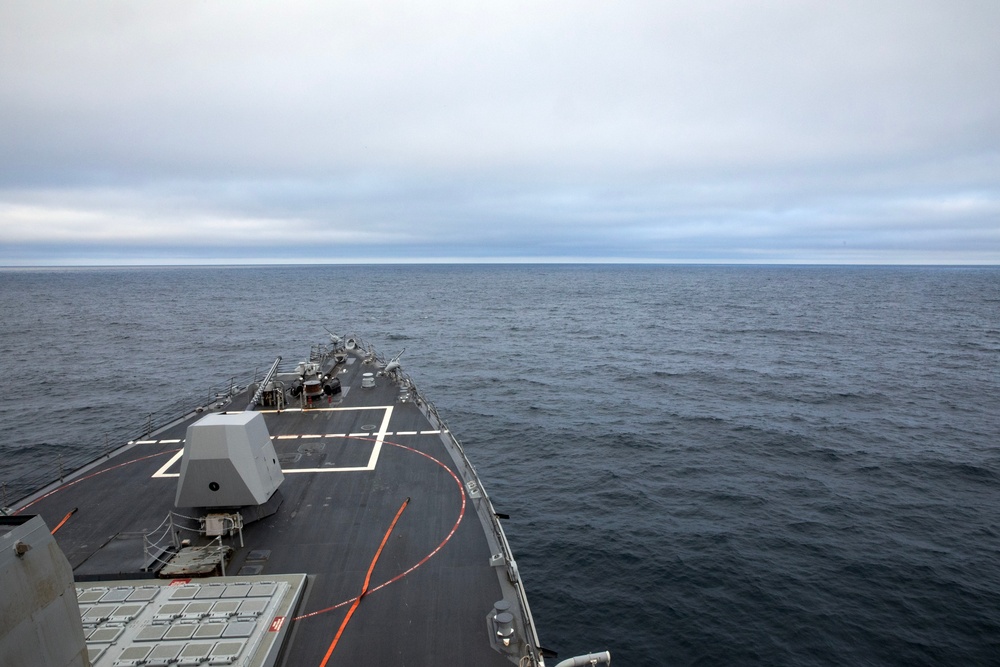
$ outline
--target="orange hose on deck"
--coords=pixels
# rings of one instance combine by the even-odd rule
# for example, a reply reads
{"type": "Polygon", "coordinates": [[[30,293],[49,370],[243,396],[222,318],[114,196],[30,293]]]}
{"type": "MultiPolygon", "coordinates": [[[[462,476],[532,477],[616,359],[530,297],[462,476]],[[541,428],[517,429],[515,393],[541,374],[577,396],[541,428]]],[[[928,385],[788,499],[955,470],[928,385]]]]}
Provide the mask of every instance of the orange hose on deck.
{"type": "Polygon", "coordinates": [[[360,604],[361,599],[365,596],[368,591],[371,575],[384,547],[400,516],[410,500],[409,496],[401,505],[383,538],[370,564],[366,575],[361,593],[355,600],[341,624],[322,661],[319,667],[325,667],[354,612],[360,604]]]}
{"type": "Polygon", "coordinates": [[[62,520],[51,530],[51,534],[55,534],[67,521],[72,515],[78,511],[78,508],[74,508],[64,516],[62,520]]]}

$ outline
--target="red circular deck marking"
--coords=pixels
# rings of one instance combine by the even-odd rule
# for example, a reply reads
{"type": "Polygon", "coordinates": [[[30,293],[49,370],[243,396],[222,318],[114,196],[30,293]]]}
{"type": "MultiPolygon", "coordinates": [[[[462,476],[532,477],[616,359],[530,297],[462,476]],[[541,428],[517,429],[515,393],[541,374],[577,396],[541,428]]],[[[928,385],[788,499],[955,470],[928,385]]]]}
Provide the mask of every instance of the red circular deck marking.
{"type": "MultiPolygon", "coordinates": [[[[383,440],[383,444],[388,444],[420,455],[434,462],[449,473],[458,487],[461,499],[461,506],[459,514],[453,526],[445,538],[429,553],[411,567],[392,578],[376,586],[370,588],[365,594],[369,595],[402,579],[424,564],[440,551],[454,535],[464,516],[466,505],[466,493],[461,481],[453,470],[436,458],[426,453],[408,446],[383,440]]],[[[353,603],[358,597],[353,597],[334,605],[293,618],[292,621],[298,621],[325,613],[353,603]]],[[[365,440],[375,442],[374,438],[363,438],[357,437],[353,439],[365,440]]]]}
{"type": "Polygon", "coordinates": [[[166,454],[176,454],[181,449],[173,449],[133,459],[95,472],[82,477],[60,486],[34,500],[13,512],[15,515],[30,507],[36,503],[47,498],[60,491],[101,474],[135,463],[166,454]]]}
{"type": "MultiPolygon", "coordinates": [[[[459,514],[449,533],[434,549],[411,567],[392,578],[368,590],[366,594],[371,594],[400,580],[420,567],[438,553],[453,536],[464,517],[466,506],[466,495],[464,487],[454,471],[435,457],[414,448],[401,444],[383,440],[383,443],[418,454],[437,464],[449,473],[455,482],[461,496],[461,506],[459,514]]],[[[136,458],[89,474],[58,487],[13,512],[15,515],[60,491],[97,476],[125,466],[167,454],[176,454],[180,448],[136,458]]],[[[354,597],[331,606],[293,618],[292,621],[298,621],[328,612],[354,602],[358,598],[354,597]]],[[[375,438],[348,436],[348,438],[372,442],[377,442],[375,438]]]]}

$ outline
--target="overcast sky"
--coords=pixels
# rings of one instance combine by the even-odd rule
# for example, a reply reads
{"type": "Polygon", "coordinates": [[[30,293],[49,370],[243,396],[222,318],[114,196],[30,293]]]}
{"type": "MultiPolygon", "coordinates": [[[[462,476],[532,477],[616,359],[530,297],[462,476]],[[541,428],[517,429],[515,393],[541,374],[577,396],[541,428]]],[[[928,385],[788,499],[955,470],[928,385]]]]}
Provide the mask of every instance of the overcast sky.
{"type": "Polygon", "coordinates": [[[640,261],[875,263],[1000,263],[1000,0],[791,2],[734,0],[414,2],[56,2],[0,0],[0,265],[66,264],[429,261],[640,261]]]}

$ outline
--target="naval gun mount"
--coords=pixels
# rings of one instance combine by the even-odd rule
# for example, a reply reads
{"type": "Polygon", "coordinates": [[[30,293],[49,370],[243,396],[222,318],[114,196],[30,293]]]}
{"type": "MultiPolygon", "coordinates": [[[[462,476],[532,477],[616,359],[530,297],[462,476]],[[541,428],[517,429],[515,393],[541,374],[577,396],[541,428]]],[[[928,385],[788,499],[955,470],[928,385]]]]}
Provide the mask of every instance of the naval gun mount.
{"type": "Polygon", "coordinates": [[[242,530],[245,524],[261,519],[276,513],[283,499],[279,487],[284,479],[263,415],[257,412],[209,414],[188,427],[182,456],[175,503],[178,512],[171,512],[168,518],[175,553],[159,572],[160,577],[225,574],[225,564],[232,553],[232,548],[222,544],[222,537],[238,535],[243,547],[242,530]],[[208,543],[195,546],[178,539],[180,529],[195,530],[184,522],[197,522],[198,537],[208,539],[208,543]]]}

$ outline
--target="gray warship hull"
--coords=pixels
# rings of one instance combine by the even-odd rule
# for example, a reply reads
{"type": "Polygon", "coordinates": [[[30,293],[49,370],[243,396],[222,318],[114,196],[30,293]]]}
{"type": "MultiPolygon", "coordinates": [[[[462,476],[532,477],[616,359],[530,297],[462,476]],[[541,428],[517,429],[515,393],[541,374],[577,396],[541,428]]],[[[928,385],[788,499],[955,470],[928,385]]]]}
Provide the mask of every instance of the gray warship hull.
{"type": "Polygon", "coordinates": [[[72,567],[90,660],[96,665],[211,664],[545,665],[546,652],[541,648],[517,566],[491,502],[458,440],[403,372],[351,338],[347,345],[315,348],[309,360],[292,367],[275,363],[268,377],[232,391],[60,479],[12,506],[12,515],[41,515],[72,567]],[[211,416],[249,412],[261,414],[284,481],[265,501],[254,506],[219,508],[177,506],[178,487],[189,428],[211,416]]]}

